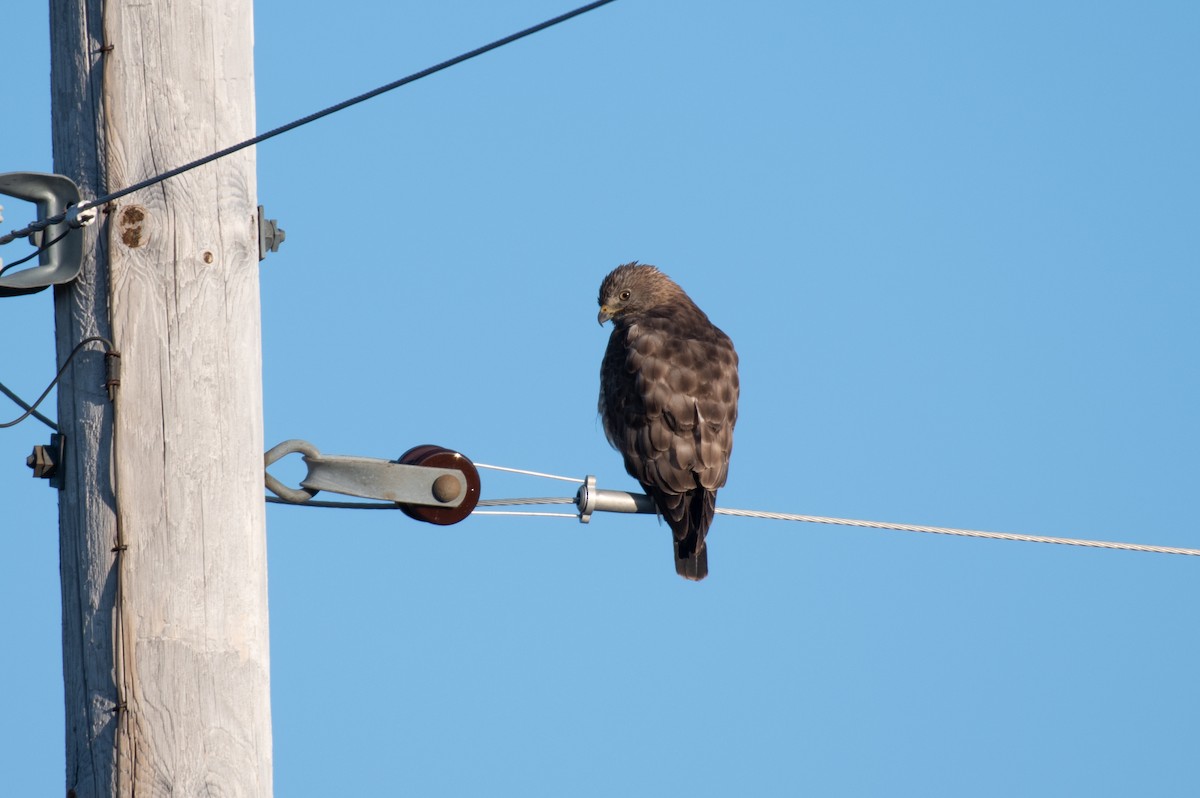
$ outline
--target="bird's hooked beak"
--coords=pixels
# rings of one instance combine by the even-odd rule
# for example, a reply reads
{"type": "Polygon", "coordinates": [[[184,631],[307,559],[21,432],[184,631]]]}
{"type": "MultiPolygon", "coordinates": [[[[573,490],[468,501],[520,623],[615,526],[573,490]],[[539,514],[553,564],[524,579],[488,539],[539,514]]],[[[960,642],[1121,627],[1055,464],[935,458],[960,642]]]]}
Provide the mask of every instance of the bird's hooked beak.
{"type": "Polygon", "coordinates": [[[605,322],[606,322],[613,318],[614,312],[606,305],[601,305],[597,318],[599,325],[603,326],[605,322]]]}

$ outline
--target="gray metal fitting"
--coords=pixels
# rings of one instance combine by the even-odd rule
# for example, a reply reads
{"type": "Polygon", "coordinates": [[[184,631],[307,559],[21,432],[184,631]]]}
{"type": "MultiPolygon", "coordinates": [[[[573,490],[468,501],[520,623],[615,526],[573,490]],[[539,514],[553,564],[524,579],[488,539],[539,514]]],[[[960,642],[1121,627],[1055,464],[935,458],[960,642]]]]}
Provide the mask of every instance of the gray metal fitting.
{"type": "Polygon", "coordinates": [[[288,503],[303,504],[322,490],[356,497],[394,502],[410,517],[440,525],[456,523],[471,513],[477,504],[480,489],[478,474],[471,462],[460,453],[434,446],[415,447],[395,461],[367,457],[323,455],[308,441],[293,439],[278,444],[264,454],[266,468],[288,454],[297,453],[302,455],[308,470],[298,489],[286,487],[268,472],[264,472],[266,488],[288,503]]]}
{"type": "Polygon", "coordinates": [[[575,503],[580,514],[579,519],[581,523],[589,523],[592,513],[598,511],[653,514],[658,511],[649,495],[622,491],[597,489],[595,475],[588,475],[576,494],[575,503]]]}

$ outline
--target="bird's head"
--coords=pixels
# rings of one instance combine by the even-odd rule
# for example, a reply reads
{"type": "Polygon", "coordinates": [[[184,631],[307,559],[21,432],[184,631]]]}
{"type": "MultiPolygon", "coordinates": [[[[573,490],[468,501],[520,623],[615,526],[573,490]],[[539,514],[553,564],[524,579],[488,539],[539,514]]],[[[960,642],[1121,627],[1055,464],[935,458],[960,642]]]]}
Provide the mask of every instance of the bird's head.
{"type": "Polygon", "coordinates": [[[601,326],[607,321],[624,316],[633,315],[672,301],[675,297],[683,295],[682,289],[654,266],[633,262],[619,266],[607,275],[601,286],[598,299],[600,310],[596,318],[601,326]]]}

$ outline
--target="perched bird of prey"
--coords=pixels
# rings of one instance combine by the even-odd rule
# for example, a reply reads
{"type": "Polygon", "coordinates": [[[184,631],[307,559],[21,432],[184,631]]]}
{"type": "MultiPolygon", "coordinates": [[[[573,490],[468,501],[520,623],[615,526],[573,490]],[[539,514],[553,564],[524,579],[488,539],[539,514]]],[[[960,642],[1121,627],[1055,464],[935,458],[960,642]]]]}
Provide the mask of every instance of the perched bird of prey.
{"type": "Polygon", "coordinates": [[[641,484],[673,531],[676,572],[691,580],[701,580],[708,574],[706,535],[714,516],[716,491],[726,483],[739,395],[738,358],[730,338],[718,328],[675,282],[654,267],[633,262],[617,267],[603,280],[599,294],[599,324],[612,320],[613,328],[602,363],[599,408],[608,441],[622,454],[627,472],[641,484]]]}

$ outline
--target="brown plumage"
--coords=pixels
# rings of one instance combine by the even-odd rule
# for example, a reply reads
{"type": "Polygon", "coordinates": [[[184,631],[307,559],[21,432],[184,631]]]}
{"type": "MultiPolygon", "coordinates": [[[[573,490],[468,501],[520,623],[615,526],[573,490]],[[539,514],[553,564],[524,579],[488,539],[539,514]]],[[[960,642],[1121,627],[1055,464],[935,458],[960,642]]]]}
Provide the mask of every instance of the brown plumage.
{"type": "Polygon", "coordinates": [[[634,262],[617,267],[604,279],[599,292],[599,324],[612,319],[614,326],[602,363],[599,408],[608,441],[623,455],[626,471],[642,485],[673,532],[677,574],[700,581],[708,574],[706,535],[714,516],[716,492],[726,481],[739,395],[738,357],[728,336],[718,329],[677,284],[654,267],[634,262]]]}

